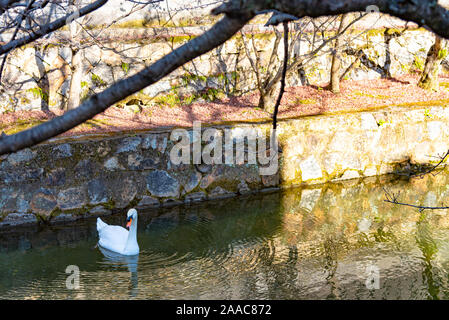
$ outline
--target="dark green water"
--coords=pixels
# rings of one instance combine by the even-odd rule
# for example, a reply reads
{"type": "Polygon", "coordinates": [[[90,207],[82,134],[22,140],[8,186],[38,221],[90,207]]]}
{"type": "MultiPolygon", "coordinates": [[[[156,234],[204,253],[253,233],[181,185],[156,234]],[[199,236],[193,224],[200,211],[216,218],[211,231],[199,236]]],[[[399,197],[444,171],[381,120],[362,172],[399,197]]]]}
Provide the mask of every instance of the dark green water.
{"type": "MultiPolygon", "coordinates": [[[[449,299],[449,216],[446,211],[425,211],[421,213],[414,209],[385,203],[384,187],[391,191],[401,191],[400,200],[415,204],[438,205],[449,196],[449,173],[423,179],[384,181],[369,180],[320,186],[315,189],[296,189],[177,208],[139,212],[138,240],[141,250],[138,259],[112,260],[95,247],[97,240],[94,217],[66,225],[40,226],[0,229],[0,299],[374,299],[449,299]],[[66,268],[75,264],[80,270],[79,289],[66,288],[66,268]]],[[[125,225],[125,212],[102,219],[111,224],[125,225]]]]}

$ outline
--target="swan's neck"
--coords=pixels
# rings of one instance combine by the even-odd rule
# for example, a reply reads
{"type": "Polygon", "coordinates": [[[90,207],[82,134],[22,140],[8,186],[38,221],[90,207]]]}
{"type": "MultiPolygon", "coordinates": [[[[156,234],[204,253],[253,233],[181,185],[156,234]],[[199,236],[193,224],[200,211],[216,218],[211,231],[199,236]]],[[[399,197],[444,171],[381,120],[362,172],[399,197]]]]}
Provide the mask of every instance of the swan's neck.
{"type": "Polygon", "coordinates": [[[137,237],[137,216],[132,222],[129,230],[128,237],[125,247],[125,252],[128,251],[133,250],[138,250],[137,237]]]}

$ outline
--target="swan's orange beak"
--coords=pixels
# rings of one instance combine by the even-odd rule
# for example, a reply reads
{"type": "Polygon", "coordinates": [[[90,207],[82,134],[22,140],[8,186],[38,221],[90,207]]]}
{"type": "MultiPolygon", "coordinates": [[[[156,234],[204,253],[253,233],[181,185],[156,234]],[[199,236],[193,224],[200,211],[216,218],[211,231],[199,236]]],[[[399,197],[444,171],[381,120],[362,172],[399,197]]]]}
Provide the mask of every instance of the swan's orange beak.
{"type": "Polygon", "coordinates": [[[126,225],[127,229],[128,228],[130,227],[132,222],[132,218],[130,218],[130,219],[126,225]]]}

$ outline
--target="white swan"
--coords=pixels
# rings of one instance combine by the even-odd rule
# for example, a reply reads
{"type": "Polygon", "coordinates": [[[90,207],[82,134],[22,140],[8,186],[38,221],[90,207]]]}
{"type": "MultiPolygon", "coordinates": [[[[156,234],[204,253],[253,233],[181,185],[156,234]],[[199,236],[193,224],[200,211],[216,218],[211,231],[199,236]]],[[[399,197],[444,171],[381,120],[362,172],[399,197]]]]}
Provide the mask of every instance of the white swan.
{"type": "Polygon", "coordinates": [[[99,218],[97,218],[97,229],[99,236],[99,240],[98,244],[102,247],[111,251],[124,255],[137,255],[139,252],[139,247],[137,241],[137,211],[134,209],[130,209],[127,214],[127,223],[126,227],[129,227],[129,231],[122,227],[121,226],[109,225],[105,223],[99,218]]]}

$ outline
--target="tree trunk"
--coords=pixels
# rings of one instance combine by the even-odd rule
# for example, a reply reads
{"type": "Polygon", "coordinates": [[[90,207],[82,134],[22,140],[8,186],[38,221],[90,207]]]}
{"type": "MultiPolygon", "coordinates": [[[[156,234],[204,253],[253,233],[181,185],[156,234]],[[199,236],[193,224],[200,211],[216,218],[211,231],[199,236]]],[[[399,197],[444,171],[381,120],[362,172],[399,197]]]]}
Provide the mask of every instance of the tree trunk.
{"type": "MultiPolygon", "coordinates": [[[[340,93],[340,80],[341,58],[341,46],[344,42],[340,35],[337,39],[336,37],[334,49],[332,57],[331,76],[330,88],[332,92],[336,94],[340,93]]],[[[351,20],[349,14],[344,14],[341,18],[340,24],[338,30],[338,34],[341,34],[344,29],[348,26],[351,20]]]]}
{"type": "Polygon", "coordinates": [[[277,83],[267,90],[261,91],[259,91],[260,95],[258,106],[260,108],[267,112],[272,113],[273,113],[276,100],[275,94],[277,90],[280,86],[280,83],[277,83]]]}
{"type": "Polygon", "coordinates": [[[80,105],[81,91],[82,90],[81,85],[82,78],[83,74],[83,70],[82,57],[83,57],[82,50],[72,50],[72,56],[71,67],[72,73],[71,75],[70,86],[68,94],[68,99],[67,103],[66,110],[74,109],[80,105]]]}
{"type": "Polygon", "coordinates": [[[403,34],[403,31],[401,32],[396,31],[390,28],[386,28],[384,32],[384,40],[386,51],[385,62],[384,64],[385,78],[390,79],[392,78],[391,71],[390,72],[392,62],[391,57],[391,52],[390,48],[392,40],[399,37],[403,34]]]}
{"type": "MultiPolygon", "coordinates": [[[[78,19],[75,19],[68,24],[69,29],[71,41],[75,43],[71,48],[72,52],[71,67],[71,72],[70,85],[67,99],[66,110],[71,110],[76,108],[80,105],[81,99],[80,100],[81,92],[81,82],[83,74],[83,59],[82,50],[76,45],[77,40],[76,38],[80,30],[80,25],[75,21],[78,19]]],[[[78,9],[80,7],[79,0],[69,0],[69,4],[72,8],[72,10],[78,9]]]]}
{"type": "Polygon", "coordinates": [[[418,86],[424,89],[428,90],[439,91],[439,78],[440,66],[443,59],[444,61],[445,55],[443,50],[443,39],[437,35],[435,42],[429,50],[423,72],[419,81],[418,86]]]}
{"type": "Polygon", "coordinates": [[[39,77],[36,82],[39,90],[40,99],[41,103],[41,110],[45,112],[49,112],[50,92],[50,86],[47,71],[44,64],[43,58],[42,58],[45,54],[45,47],[41,53],[38,46],[34,46],[35,51],[35,55],[34,55],[37,68],[39,72],[39,77]]]}

